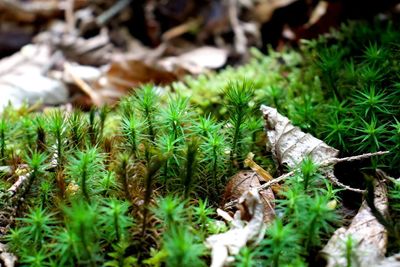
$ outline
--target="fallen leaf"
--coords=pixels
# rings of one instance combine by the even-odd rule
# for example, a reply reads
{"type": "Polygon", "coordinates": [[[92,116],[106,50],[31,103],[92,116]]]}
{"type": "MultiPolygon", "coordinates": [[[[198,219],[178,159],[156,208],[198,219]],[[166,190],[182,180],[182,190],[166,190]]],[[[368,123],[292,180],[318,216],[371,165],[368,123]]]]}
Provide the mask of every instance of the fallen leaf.
{"type": "Polygon", "coordinates": [[[113,88],[125,92],[133,87],[137,86],[144,83],[167,84],[177,80],[177,75],[171,72],[166,71],[154,65],[147,64],[140,60],[130,59],[121,60],[112,62],[109,68],[106,73],[106,80],[102,85],[106,87],[113,88]]]}
{"type": "Polygon", "coordinates": [[[396,267],[400,266],[400,253],[399,253],[392,256],[386,258],[381,261],[374,266],[379,267],[396,267]]]}
{"type": "MultiPolygon", "coordinates": [[[[230,202],[238,199],[244,194],[253,188],[257,188],[261,186],[261,182],[266,181],[261,176],[254,171],[240,171],[230,179],[226,186],[222,202],[222,206],[230,202]]],[[[274,210],[275,206],[274,202],[275,198],[271,188],[269,188],[264,190],[260,190],[259,193],[263,206],[263,222],[267,223],[271,222],[275,216],[275,212],[274,210]]],[[[242,213],[242,219],[249,219],[248,214],[242,213]]]]}
{"type": "MultiPolygon", "coordinates": [[[[372,213],[366,201],[364,200],[358,212],[348,228],[344,227],[337,229],[321,252],[321,254],[327,261],[327,267],[342,266],[348,266],[356,264],[355,266],[382,266],[378,263],[383,260],[386,252],[387,240],[388,239],[385,227],[380,224],[372,213]],[[348,264],[346,257],[346,250],[345,245],[348,238],[353,239],[352,258],[355,262],[348,264]]],[[[386,214],[388,211],[388,202],[386,185],[380,180],[375,187],[375,205],[382,214],[386,214]]],[[[400,265],[391,265],[395,267],[400,265]]]]}
{"type": "MultiPolygon", "coordinates": [[[[0,263],[4,264],[4,267],[13,267],[15,266],[17,261],[17,257],[13,254],[9,252],[7,246],[1,243],[0,244],[0,263]]],[[[2,264],[1,266],[3,266],[2,264]]]]}
{"type": "Polygon", "coordinates": [[[263,114],[265,122],[265,129],[267,136],[267,150],[271,151],[275,159],[280,166],[285,165],[291,168],[298,166],[301,161],[307,156],[310,156],[315,163],[321,163],[328,159],[337,157],[339,151],[329,146],[325,143],[309,134],[302,132],[300,128],[293,126],[289,119],[281,114],[274,108],[262,105],[261,110],[263,114]]]}
{"type": "Polygon", "coordinates": [[[244,206],[246,211],[251,217],[250,222],[243,221],[243,213],[240,209],[235,213],[233,221],[231,223],[231,229],[224,233],[210,236],[206,239],[206,244],[212,251],[212,258],[211,267],[221,267],[228,263],[233,261],[233,256],[238,254],[241,248],[250,242],[258,243],[262,240],[265,230],[265,225],[263,221],[263,210],[264,208],[258,192],[255,188],[245,192],[239,199],[239,203],[244,206]]]}
{"type": "Polygon", "coordinates": [[[169,71],[174,71],[178,67],[188,71],[193,74],[199,74],[203,72],[208,69],[216,69],[224,66],[227,60],[228,56],[228,51],[225,49],[217,48],[215,47],[205,46],[190,51],[182,54],[176,57],[168,57],[160,60],[159,64],[169,71]]]}
{"type": "Polygon", "coordinates": [[[1,93],[0,106],[0,111],[10,103],[17,108],[21,106],[25,102],[32,105],[40,101],[45,104],[53,105],[65,103],[68,99],[68,91],[64,84],[59,81],[46,76],[43,73],[47,66],[51,58],[50,50],[47,45],[28,45],[23,47],[20,51],[11,56],[0,61],[0,89],[1,93]]]}

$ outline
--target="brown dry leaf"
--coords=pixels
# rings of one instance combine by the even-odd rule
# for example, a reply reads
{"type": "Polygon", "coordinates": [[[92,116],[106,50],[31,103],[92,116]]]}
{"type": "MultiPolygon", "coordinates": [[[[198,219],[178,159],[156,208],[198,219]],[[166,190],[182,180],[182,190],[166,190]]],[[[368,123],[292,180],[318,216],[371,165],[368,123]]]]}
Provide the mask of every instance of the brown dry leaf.
{"type": "Polygon", "coordinates": [[[169,71],[175,71],[178,67],[185,70],[192,74],[199,74],[203,72],[208,69],[216,69],[224,66],[227,60],[228,56],[228,51],[225,49],[208,46],[204,46],[190,51],[182,54],[176,57],[169,57],[164,59],[159,62],[159,64],[169,71]]]}
{"type": "Polygon", "coordinates": [[[238,254],[241,248],[250,242],[258,243],[263,238],[265,230],[265,225],[263,221],[263,210],[264,208],[257,189],[254,188],[242,194],[238,202],[245,207],[244,209],[246,214],[240,210],[235,213],[233,221],[231,223],[231,229],[224,233],[210,236],[206,239],[206,245],[212,249],[212,260],[211,267],[221,267],[228,263],[233,261],[233,256],[238,254]],[[242,219],[246,215],[251,217],[248,223],[242,219]]]}
{"type": "Polygon", "coordinates": [[[47,69],[52,56],[48,45],[26,45],[21,50],[10,57],[0,60],[0,89],[2,96],[0,100],[0,111],[10,102],[15,107],[21,106],[25,101],[29,104],[34,104],[39,101],[52,105],[64,103],[68,101],[68,91],[64,84],[57,80],[47,77],[42,73],[47,69]]]}
{"type": "Polygon", "coordinates": [[[133,87],[137,86],[144,83],[167,84],[177,80],[177,75],[171,72],[166,71],[154,65],[147,64],[142,61],[133,59],[127,59],[123,60],[117,61],[112,62],[109,68],[106,73],[106,80],[103,86],[117,89],[117,90],[125,92],[133,87]]]}
{"type": "MultiPolygon", "coordinates": [[[[353,240],[354,246],[352,250],[352,259],[354,262],[350,265],[361,266],[381,266],[380,263],[384,258],[386,252],[387,240],[387,231],[377,220],[371,212],[366,201],[364,200],[357,214],[348,228],[343,227],[336,230],[334,234],[323,249],[321,253],[327,260],[327,267],[342,266],[349,266],[346,258],[345,245],[346,241],[350,236],[353,240]]],[[[388,202],[386,185],[381,181],[375,185],[375,205],[382,214],[386,214],[388,210],[388,202]]],[[[395,267],[400,265],[391,265],[395,267]]]]}
{"type": "Polygon", "coordinates": [[[329,146],[325,143],[309,134],[304,133],[297,127],[293,126],[289,119],[281,114],[274,108],[262,105],[261,110],[263,114],[265,122],[265,129],[268,138],[267,143],[267,149],[272,152],[276,161],[278,162],[281,167],[284,164],[291,168],[295,167],[307,156],[311,156],[312,160],[317,163],[320,163],[328,159],[337,157],[339,151],[329,146]]]}
{"type": "MultiPolygon", "coordinates": [[[[245,193],[253,188],[258,188],[262,184],[259,182],[266,181],[261,176],[254,171],[241,171],[232,177],[229,181],[226,187],[224,194],[222,206],[227,203],[234,200],[238,199],[245,193]]],[[[267,223],[271,222],[275,216],[275,212],[274,210],[275,206],[274,202],[275,198],[271,188],[264,190],[260,190],[259,194],[263,205],[263,213],[264,217],[263,222],[267,223]]],[[[246,218],[246,214],[242,214],[242,219],[246,218]]]]}

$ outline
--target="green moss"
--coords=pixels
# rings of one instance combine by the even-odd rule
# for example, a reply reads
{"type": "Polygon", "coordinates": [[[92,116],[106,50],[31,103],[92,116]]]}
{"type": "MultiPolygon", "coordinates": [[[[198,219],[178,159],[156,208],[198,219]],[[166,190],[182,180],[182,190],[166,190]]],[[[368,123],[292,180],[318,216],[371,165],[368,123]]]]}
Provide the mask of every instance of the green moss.
{"type": "MultiPolygon", "coordinates": [[[[328,35],[303,42],[299,50],[289,49],[264,55],[254,49],[249,63],[237,68],[228,67],[220,72],[188,77],[165,88],[143,85],[113,108],[92,109],[88,114],[76,111],[70,114],[54,111],[37,114],[24,107],[18,111],[8,107],[3,113],[0,123],[0,160],[3,165],[18,166],[26,163],[30,170],[26,185],[13,197],[5,191],[18,177],[19,172],[5,173],[0,179],[0,195],[2,210],[17,204],[19,218],[5,239],[22,264],[33,266],[125,266],[146,264],[156,266],[203,266],[209,264],[210,258],[202,243],[209,234],[227,230],[216,221],[215,209],[220,203],[226,183],[235,172],[244,168],[242,161],[249,152],[255,153],[255,160],[263,167],[274,172],[273,159],[266,153],[261,114],[257,111],[260,103],[275,107],[296,125],[340,150],[342,155],[389,149],[389,156],[363,163],[363,167],[374,168],[378,166],[395,175],[399,173],[400,156],[400,108],[399,53],[395,41],[399,40],[400,34],[391,23],[376,22],[372,24],[350,22],[328,35]]],[[[277,202],[277,218],[268,229],[264,240],[258,247],[248,246],[237,257],[238,266],[257,264],[272,266],[302,266],[313,263],[313,257],[340,223],[338,213],[329,206],[330,201],[338,199],[337,190],[319,174],[314,163],[307,158],[293,178],[287,182],[287,189],[277,202]]],[[[390,205],[392,218],[398,216],[399,185],[390,186],[390,205]]],[[[349,261],[352,253],[348,243],[344,253],[349,261]]]]}

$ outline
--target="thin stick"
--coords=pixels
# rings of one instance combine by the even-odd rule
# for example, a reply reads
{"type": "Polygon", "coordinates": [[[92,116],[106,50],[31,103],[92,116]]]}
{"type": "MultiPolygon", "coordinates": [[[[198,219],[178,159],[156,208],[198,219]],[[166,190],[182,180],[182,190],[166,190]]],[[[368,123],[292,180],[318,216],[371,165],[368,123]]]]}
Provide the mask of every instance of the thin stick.
{"type": "Polygon", "coordinates": [[[7,191],[11,193],[11,196],[14,196],[23,183],[29,179],[30,173],[27,174],[19,176],[17,180],[7,191]]]}
{"type": "Polygon", "coordinates": [[[347,162],[369,158],[375,156],[379,156],[384,155],[389,153],[389,151],[377,151],[379,152],[367,153],[359,155],[342,158],[332,158],[328,159],[321,163],[320,167],[325,167],[330,165],[334,165],[341,162],[347,162]]]}
{"type": "Polygon", "coordinates": [[[229,0],[228,14],[231,25],[234,32],[234,46],[237,53],[241,54],[245,54],[246,51],[247,39],[245,35],[244,31],[241,25],[240,24],[238,17],[238,12],[237,1],[235,0],[229,0]]]}
{"type": "MultiPolygon", "coordinates": [[[[351,161],[360,160],[374,156],[384,155],[385,154],[390,153],[387,151],[381,151],[373,153],[368,153],[360,155],[342,158],[332,158],[325,161],[321,163],[319,167],[321,168],[330,166],[342,162],[347,162],[351,161]]],[[[261,190],[270,187],[270,186],[280,182],[294,175],[295,171],[295,170],[292,171],[287,173],[262,185],[256,189],[261,190]]],[[[335,184],[348,190],[361,193],[365,191],[364,190],[356,189],[343,184],[336,179],[338,178],[332,179],[328,174],[328,178],[335,184]]]]}
{"type": "Polygon", "coordinates": [[[271,186],[276,184],[287,179],[295,174],[295,172],[294,170],[280,176],[279,177],[269,181],[266,183],[258,187],[257,189],[260,190],[268,188],[271,186]]]}
{"type": "Polygon", "coordinates": [[[96,23],[101,26],[107,23],[110,19],[123,10],[129,5],[132,0],[120,0],[117,2],[107,10],[101,14],[96,18],[96,23]]]}
{"type": "Polygon", "coordinates": [[[68,33],[73,34],[74,32],[75,26],[74,28],[75,23],[74,8],[74,0],[67,0],[67,2],[65,10],[65,16],[67,24],[67,29],[68,33]]]}
{"type": "Polygon", "coordinates": [[[355,192],[359,193],[363,193],[362,194],[366,192],[366,190],[359,189],[355,188],[353,188],[340,182],[335,176],[332,171],[329,171],[324,173],[329,180],[334,184],[345,189],[346,190],[355,192]]]}
{"type": "Polygon", "coordinates": [[[102,102],[102,100],[99,94],[95,91],[83,80],[79,77],[73,72],[70,64],[66,63],[65,62],[64,67],[65,71],[69,74],[74,82],[84,93],[90,97],[93,102],[93,104],[97,106],[101,106],[102,102]]]}

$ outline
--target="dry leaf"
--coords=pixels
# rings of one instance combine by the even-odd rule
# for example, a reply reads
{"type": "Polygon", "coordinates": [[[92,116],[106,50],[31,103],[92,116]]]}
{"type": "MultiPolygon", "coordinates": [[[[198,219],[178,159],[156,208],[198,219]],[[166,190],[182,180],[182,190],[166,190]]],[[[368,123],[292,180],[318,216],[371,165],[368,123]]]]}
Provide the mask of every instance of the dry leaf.
{"type": "Polygon", "coordinates": [[[19,52],[11,56],[0,61],[0,90],[2,96],[0,100],[0,112],[9,102],[15,107],[19,107],[25,102],[32,105],[39,101],[52,105],[64,103],[68,101],[68,91],[64,84],[57,80],[44,76],[43,71],[46,70],[51,58],[50,50],[47,45],[26,45],[19,52]]]}
{"type": "Polygon", "coordinates": [[[221,67],[225,65],[228,55],[228,51],[225,49],[217,48],[215,47],[205,46],[190,51],[182,54],[176,57],[169,57],[164,59],[159,62],[159,64],[169,71],[174,71],[178,67],[188,71],[190,73],[195,74],[199,74],[203,72],[208,69],[216,69],[221,67]]]}
{"type": "Polygon", "coordinates": [[[373,266],[371,266],[369,267],[374,267],[374,266],[378,267],[399,267],[400,265],[400,253],[399,253],[392,256],[388,257],[384,259],[380,262],[373,266]]]}
{"type": "MultiPolygon", "coordinates": [[[[352,250],[354,262],[355,260],[359,264],[355,266],[380,266],[379,262],[383,260],[386,252],[387,240],[387,231],[377,220],[371,212],[366,201],[364,200],[357,214],[348,228],[343,227],[336,230],[334,234],[324,248],[321,253],[327,260],[327,267],[342,266],[349,266],[347,262],[345,248],[346,241],[350,236],[353,240],[354,245],[352,250]]],[[[388,202],[386,185],[382,182],[378,182],[375,188],[375,205],[382,214],[386,214],[388,210],[388,202]]],[[[400,265],[392,265],[396,267],[400,265]]]]}
{"type": "Polygon", "coordinates": [[[126,91],[140,84],[146,83],[165,84],[171,83],[177,79],[177,76],[173,73],[163,70],[160,68],[147,64],[142,61],[138,60],[125,59],[125,60],[116,61],[112,62],[106,74],[107,81],[103,85],[107,87],[114,88],[121,91],[126,91]]]}
{"type": "Polygon", "coordinates": [[[263,221],[263,210],[264,208],[257,189],[252,189],[244,193],[239,199],[239,203],[243,205],[251,217],[250,221],[247,223],[243,219],[243,214],[240,210],[235,213],[233,221],[231,223],[231,229],[224,233],[213,235],[207,238],[206,241],[207,246],[212,249],[212,260],[211,267],[221,267],[230,262],[233,261],[233,256],[238,254],[241,248],[250,242],[258,243],[263,237],[265,230],[265,225],[263,221]]]}
{"type": "MultiPolygon", "coordinates": [[[[241,171],[230,179],[226,187],[224,194],[222,205],[238,199],[244,194],[253,188],[257,188],[262,185],[260,182],[266,181],[261,176],[254,171],[241,171]]],[[[275,207],[274,200],[275,198],[271,188],[259,191],[260,196],[263,206],[264,222],[267,223],[271,222],[275,218],[275,213],[274,209],[275,207]]],[[[249,219],[249,217],[242,213],[242,219],[249,219]]]]}
{"type": "Polygon", "coordinates": [[[0,266],[3,266],[4,263],[4,267],[13,267],[15,266],[17,261],[17,257],[13,254],[8,252],[7,247],[7,246],[1,243],[0,244],[0,266]]]}
{"type": "Polygon", "coordinates": [[[265,129],[268,138],[267,145],[267,149],[272,152],[276,161],[278,162],[280,166],[285,165],[291,168],[296,167],[306,156],[310,156],[314,162],[319,163],[331,158],[337,157],[339,151],[329,146],[325,143],[309,134],[302,132],[300,128],[293,126],[288,118],[278,113],[278,111],[274,108],[262,105],[261,110],[263,114],[265,122],[265,129]]]}

